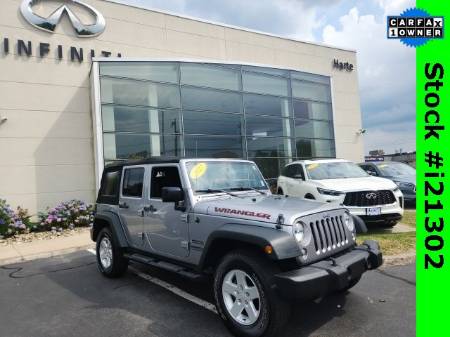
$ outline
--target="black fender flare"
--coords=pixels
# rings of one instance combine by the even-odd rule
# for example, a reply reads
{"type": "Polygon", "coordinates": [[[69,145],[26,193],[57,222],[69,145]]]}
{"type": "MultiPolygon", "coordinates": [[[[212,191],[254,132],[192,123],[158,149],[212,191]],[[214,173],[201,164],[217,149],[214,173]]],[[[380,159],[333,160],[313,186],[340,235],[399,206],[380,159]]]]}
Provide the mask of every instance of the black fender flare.
{"type": "Polygon", "coordinates": [[[353,218],[354,224],[355,222],[356,233],[367,233],[368,230],[366,225],[362,218],[356,215],[351,215],[353,218]]]}
{"type": "Polygon", "coordinates": [[[297,257],[302,254],[300,248],[294,237],[287,232],[273,228],[252,225],[230,224],[225,224],[213,232],[209,237],[204,247],[200,262],[200,266],[203,266],[205,262],[209,252],[214,248],[214,243],[224,239],[241,243],[246,243],[261,248],[262,253],[265,246],[270,245],[274,251],[270,254],[266,255],[273,260],[283,260],[297,257]]]}
{"type": "Polygon", "coordinates": [[[93,227],[91,231],[91,240],[96,241],[97,236],[100,231],[104,226],[104,222],[108,223],[109,227],[117,239],[120,247],[124,248],[129,246],[127,236],[118,215],[112,212],[104,212],[100,213],[96,213],[95,215],[93,227]],[[102,221],[95,221],[100,220],[102,221]]]}

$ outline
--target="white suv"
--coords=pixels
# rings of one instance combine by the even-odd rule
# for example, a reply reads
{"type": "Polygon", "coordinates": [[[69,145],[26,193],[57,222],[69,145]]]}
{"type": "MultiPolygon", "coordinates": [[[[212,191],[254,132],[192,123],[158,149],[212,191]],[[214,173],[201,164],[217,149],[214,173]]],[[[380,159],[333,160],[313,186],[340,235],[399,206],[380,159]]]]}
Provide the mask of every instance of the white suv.
{"type": "Polygon", "coordinates": [[[308,199],[313,199],[323,202],[342,204],[349,209],[351,213],[360,217],[366,222],[373,222],[385,227],[392,227],[403,217],[403,195],[396,184],[388,179],[371,176],[354,163],[349,161],[338,159],[323,159],[319,160],[302,160],[291,163],[285,167],[278,179],[277,186],[278,193],[308,199]]]}

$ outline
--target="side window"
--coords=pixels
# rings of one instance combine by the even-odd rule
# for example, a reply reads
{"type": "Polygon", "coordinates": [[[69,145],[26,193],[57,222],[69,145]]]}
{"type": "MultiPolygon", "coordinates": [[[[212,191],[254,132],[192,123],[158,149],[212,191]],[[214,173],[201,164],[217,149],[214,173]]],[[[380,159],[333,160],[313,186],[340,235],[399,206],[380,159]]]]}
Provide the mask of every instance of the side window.
{"type": "Polygon", "coordinates": [[[296,179],[303,179],[304,177],[304,173],[302,165],[298,164],[292,165],[293,167],[293,173],[292,177],[296,179]]]}
{"type": "Polygon", "coordinates": [[[126,197],[142,197],[143,184],[145,169],[141,167],[139,168],[133,168],[125,169],[124,174],[122,190],[122,195],[126,197]]]}
{"type": "Polygon", "coordinates": [[[118,202],[120,186],[121,172],[121,167],[120,169],[110,170],[105,170],[102,178],[99,193],[97,200],[98,203],[113,204],[118,202]]]}
{"type": "Polygon", "coordinates": [[[109,197],[117,195],[119,190],[120,180],[120,175],[119,171],[112,171],[110,172],[105,172],[105,173],[100,191],[100,195],[109,197]]]}
{"type": "Polygon", "coordinates": [[[179,168],[172,166],[168,167],[153,167],[151,175],[151,183],[150,198],[156,199],[161,198],[162,188],[165,187],[182,187],[178,169],[179,168]]]}
{"type": "Polygon", "coordinates": [[[361,167],[369,174],[373,176],[378,176],[378,174],[376,170],[373,166],[369,165],[362,165],[361,167]]]}

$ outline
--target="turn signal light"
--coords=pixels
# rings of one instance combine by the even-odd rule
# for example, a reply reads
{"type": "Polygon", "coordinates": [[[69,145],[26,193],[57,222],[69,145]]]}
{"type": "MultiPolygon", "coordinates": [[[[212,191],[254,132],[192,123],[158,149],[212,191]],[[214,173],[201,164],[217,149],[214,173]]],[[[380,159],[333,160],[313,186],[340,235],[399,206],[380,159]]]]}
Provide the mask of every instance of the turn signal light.
{"type": "Polygon", "coordinates": [[[271,254],[273,253],[273,247],[269,245],[266,245],[264,248],[265,253],[270,255],[271,254]]]}

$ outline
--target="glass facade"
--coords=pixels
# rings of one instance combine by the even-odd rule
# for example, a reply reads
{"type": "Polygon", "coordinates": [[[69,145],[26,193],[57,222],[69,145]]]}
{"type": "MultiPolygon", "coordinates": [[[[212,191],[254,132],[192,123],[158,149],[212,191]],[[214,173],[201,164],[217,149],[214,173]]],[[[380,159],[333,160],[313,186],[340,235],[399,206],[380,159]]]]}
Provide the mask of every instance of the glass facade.
{"type": "Polygon", "coordinates": [[[254,159],[267,179],[277,177],[282,167],[291,161],[300,158],[335,157],[330,81],[328,77],[288,70],[241,65],[178,62],[144,62],[117,61],[113,62],[100,62],[100,85],[104,162],[128,159],[135,159],[160,156],[195,157],[217,157],[254,159]]]}

